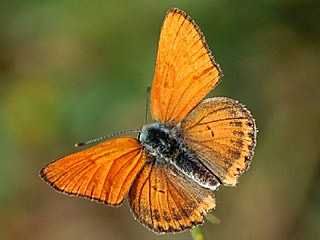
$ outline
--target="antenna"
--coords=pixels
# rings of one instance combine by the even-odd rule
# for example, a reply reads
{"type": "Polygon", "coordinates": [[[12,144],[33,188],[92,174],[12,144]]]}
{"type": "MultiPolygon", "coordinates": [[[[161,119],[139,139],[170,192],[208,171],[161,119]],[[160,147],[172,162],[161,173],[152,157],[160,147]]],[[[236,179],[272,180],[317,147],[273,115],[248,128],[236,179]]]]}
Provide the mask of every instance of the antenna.
{"type": "Polygon", "coordinates": [[[147,87],[146,96],[146,104],[145,119],[145,124],[149,123],[148,122],[148,113],[149,107],[150,91],[151,90],[150,86],[147,87]]]}
{"type": "MultiPolygon", "coordinates": [[[[133,132],[141,132],[141,129],[133,129],[135,130],[130,130],[122,131],[115,133],[111,134],[95,139],[94,139],[88,141],[77,143],[76,142],[75,147],[80,147],[89,145],[96,142],[99,142],[105,139],[110,138],[116,135],[128,133],[133,132]]],[[[150,93],[151,87],[149,86],[147,87],[146,96],[146,105],[145,120],[145,124],[147,124],[148,120],[148,115],[149,103],[150,93]]]]}
{"type": "Polygon", "coordinates": [[[95,139],[83,142],[77,143],[76,142],[75,147],[79,147],[86,146],[93,143],[98,142],[99,142],[105,139],[110,138],[116,135],[128,133],[133,132],[141,132],[141,129],[133,129],[135,130],[130,130],[122,131],[115,133],[111,134],[95,139]]]}

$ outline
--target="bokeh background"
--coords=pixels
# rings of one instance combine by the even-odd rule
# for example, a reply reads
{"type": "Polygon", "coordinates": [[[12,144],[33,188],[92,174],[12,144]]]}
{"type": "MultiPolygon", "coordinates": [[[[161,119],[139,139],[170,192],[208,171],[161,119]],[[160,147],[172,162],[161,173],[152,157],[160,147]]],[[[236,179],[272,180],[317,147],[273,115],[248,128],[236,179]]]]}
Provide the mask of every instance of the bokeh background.
{"type": "Polygon", "coordinates": [[[105,0],[51,1],[21,0],[17,1],[1,1],[0,6],[0,233],[0,239],[37,239],[41,240],[72,239],[118,240],[129,239],[191,239],[190,232],[174,235],[156,236],[134,220],[126,202],[119,208],[113,208],[78,198],[73,198],[57,193],[41,180],[38,175],[39,170],[50,161],[76,151],[74,143],[129,129],[140,127],[144,122],[146,97],[146,89],[152,82],[160,29],[166,11],[172,7],[178,7],[188,13],[198,23],[205,35],[209,46],[224,72],[223,81],[209,96],[225,96],[237,99],[251,110],[256,119],[259,130],[256,152],[250,171],[243,175],[237,188],[222,187],[216,192],[217,208],[214,214],[221,222],[218,226],[207,221],[202,228],[206,239],[320,239],[320,43],[320,5],[318,0],[279,0],[259,1],[213,0],[111,1],[105,0]]]}

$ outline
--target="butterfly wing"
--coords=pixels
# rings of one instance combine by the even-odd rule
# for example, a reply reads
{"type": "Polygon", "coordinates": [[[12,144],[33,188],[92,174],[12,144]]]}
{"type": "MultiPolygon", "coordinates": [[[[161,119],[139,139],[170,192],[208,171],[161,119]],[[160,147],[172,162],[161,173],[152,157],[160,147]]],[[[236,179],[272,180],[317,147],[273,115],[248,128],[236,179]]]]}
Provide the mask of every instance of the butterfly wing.
{"type": "Polygon", "coordinates": [[[102,202],[111,205],[117,205],[121,204],[139,171],[142,169],[145,159],[145,154],[137,140],[133,138],[118,138],[101,143],[98,145],[68,156],[59,159],[51,163],[41,170],[40,174],[42,178],[57,190],[66,193],[73,195],[77,195],[102,202]]]}
{"type": "Polygon", "coordinates": [[[169,124],[176,124],[182,121],[191,110],[219,83],[222,74],[217,64],[216,64],[206,43],[204,37],[199,28],[190,17],[180,10],[176,9],[171,9],[167,14],[162,27],[158,49],[157,61],[155,71],[151,95],[151,111],[153,118],[157,121],[169,124]]]}
{"type": "Polygon", "coordinates": [[[215,207],[214,195],[212,191],[202,187],[187,177],[183,175],[171,165],[167,164],[162,164],[158,162],[151,162],[146,164],[134,182],[129,193],[129,203],[134,216],[144,225],[156,233],[180,232],[191,228],[203,222],[203,215],[215,207]]]}
{"type": "Polygon", "coordinates": [[[181,128],[184,134],[184,139],[185,143],[191,150],[197,154],[199,158],[209,170],[215,173],[220,180],[226,185],[235,186],[237,182],[237,178],[246,170],[247,170],[252,159],[256,142],[256,134],[257,132],[254,119],[248,110],[241,104],[234,100],[226,98],[213,98],[205,100],[196,107],[181,123],[181,128]]]}

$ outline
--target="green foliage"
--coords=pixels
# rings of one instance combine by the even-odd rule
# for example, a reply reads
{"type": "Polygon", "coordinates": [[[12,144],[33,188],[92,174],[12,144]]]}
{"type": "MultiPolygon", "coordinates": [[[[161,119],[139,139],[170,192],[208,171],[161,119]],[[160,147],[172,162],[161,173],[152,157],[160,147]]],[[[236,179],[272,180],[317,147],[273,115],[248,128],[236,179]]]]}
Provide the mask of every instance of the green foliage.
{"type": "Polygon", "coordinates": [[[203,235],[202,231],[200,227],[194,227],[196,228],[192,229],[191,233],[192,237],[193,240],[205,240],[204,236],[203,235]]]}

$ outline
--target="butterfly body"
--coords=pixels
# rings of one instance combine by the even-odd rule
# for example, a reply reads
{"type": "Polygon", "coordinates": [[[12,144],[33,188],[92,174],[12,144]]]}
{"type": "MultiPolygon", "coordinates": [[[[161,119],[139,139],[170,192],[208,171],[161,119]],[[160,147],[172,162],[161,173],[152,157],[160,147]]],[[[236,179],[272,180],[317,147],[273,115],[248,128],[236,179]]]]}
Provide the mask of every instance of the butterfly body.
{"type": "Polygon", "coordinates": [[[150,125],[147,125],[142,128],[139,138],[141,144],[149,156],[152,156],[158,161],[165,163],[169,162],[179,154],[181,146],[181,140],[182,142],[180,131],[176,128],[172,126],[167,125],[156,122],[150,125]]]}
{"type": "Polygon", "coordinates": [[[209,92],[219,84],[222,74],[221,70],[215,62],[199,28],[191,18],[181,10],[174,8],[167,12],[161,31],[154,77],[151,93],[151,113],[155,123],[143,127],[139,132],[138,139],[130,137],[121,137],[112,139],[76,153],[58,159],[45,166],[40,172],[40,176],[58,191],[95,200],[113,206],[119,206],[127,196],[130,208],[135,217],[146,227],[158,234],[184,231],[203,223],[203,215],[215,208],[215,200],[213,192],[221,185],[228,186],[236,186],[239,176],[249,168],[254,152],[257,131],[255,121],[250,112],[238,101],[222,97],[204,99],[209,92]]]}
{"type": "Polygon", "coordinates": [[[172,126],[156,122],[150,125],[147,125],[142,128],[139,138],[140,143],[143,147],[147,155],[147,161],[153,161],[157,164],[170,164],[183,174],[183,176],[191,178],[197,183],[204,187],[215,191],[220,184],[216,176],[202,164],[200,158],[199,160],[195,153],[190,151],[184,142],[184,137],[180,125],[172,126]]]}

